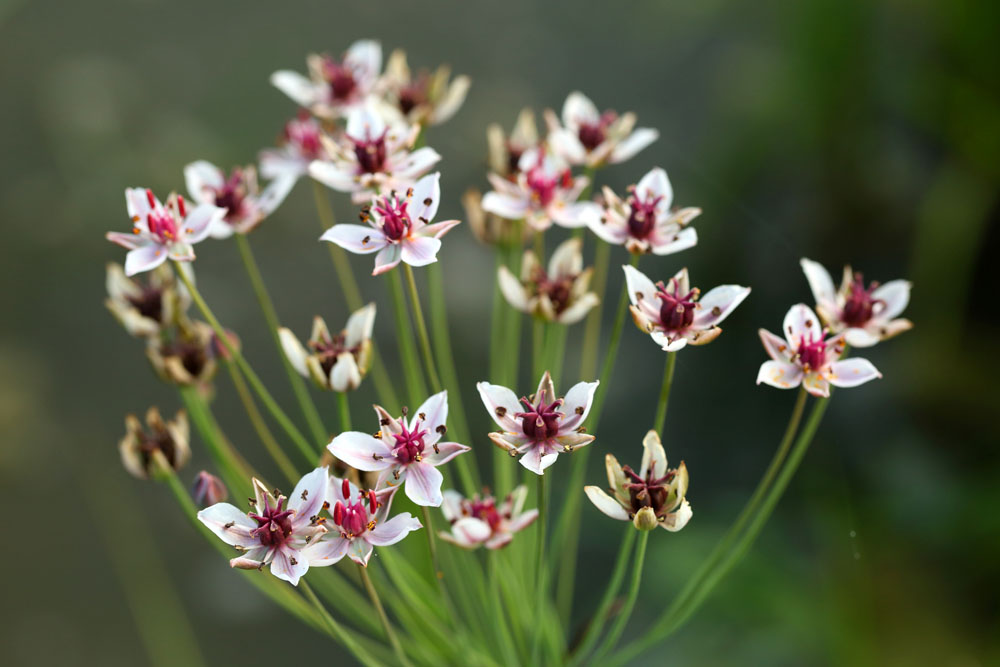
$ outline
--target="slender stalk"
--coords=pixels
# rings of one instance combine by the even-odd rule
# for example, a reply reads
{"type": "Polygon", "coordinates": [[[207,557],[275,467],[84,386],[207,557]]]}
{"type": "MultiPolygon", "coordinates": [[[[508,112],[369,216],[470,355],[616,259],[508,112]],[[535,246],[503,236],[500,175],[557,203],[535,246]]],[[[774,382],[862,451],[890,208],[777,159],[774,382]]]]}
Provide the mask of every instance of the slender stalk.
{"type": "Polygon", "coordinates": [[[630,523],[626,528],[610,579],[596,611],[587,625],[577,646],[572,652],[572,659],[569,663],[574,666],[585,660],[588,654],[598,640],[608,618],[609,611],[620,587],[624,578],[626,568],[637,531],[630,523]]]}
{"type": "Polygon", "coordinates": [[[404,272],[414,317],[414,321],[427,375],[434,393],[440,392],[443,388],[437,370],[424,317],[417,286],[412,268],[409,264],[403,263],[404,272]]]}
{"type": "Polygon", "coordinates": [[[664,427],[675,368],[677,352],[673,351],[667,353],[663,380],[653,427],[656,432],[662,436],[664,427]]]}
{"type": "Polygon", "coordinates": [[[550,322],[546,324],[547,331],[545,337],[546,350],[545,355],[545,366],[549,371],[556,387],[560,387],[564,360],[564,351],[568,330],[566,325],[556,322],[550,322]]]}
{"type": "Polygon", "coordinates": [[[505,299],[499,286],[498,275],[500,268],[504,266],[502,249],[497,248],[496,253],[495,271],[493,275],[494,291],[492,306],[490,336],[490,372],[489,377],[491,383],[503,383],[503,376],[502,378],[506,338],[506,329],[503,325],[505,299]]]}
{"type": "Polygon", "coordinates": [[[196,388],[192,386],[179,387],[179,392],[188,416],[201,437],[227,486],[235,493],[237,489],[249,489],[249,480],[253,473],[249,466],[235,450],[222,433],[210,410],[196,388]]]}
{"type": "Polygon", "coordinates": [[[608,665],[620,665],[626,663],[654,644],[666,638],[682,625],[697,609],[717,584],[739,561],[753,544],[789,484],[811,443],[829,403],[828,397],[816,401],[809,418],[795,442],[788,456],[786,464],[782,467],[773,484],[766,494],[761,505],[752,522],[727,557],[706,576],[684,604],[673,604],[641,639],[611,657],[608,665]]]}
{"type": "Polygon", "coordinates": [[[275,419],[279,423],[299,449],[310,465],[315,463],[316,452],[280,407],[247,362],[239,350],[235,348],[226,332],[197,289],[192,281],[179,266],[177,272],[187,288],[193,300],[203,315],[212,327],[218,340],[227,350],[247,379],[255,392],[275,419]]]}
{"type": "Polygon", "coordinates": [[[386,613],[376,590],[370,578],[366,567],[362,565],[358,564],[358,568],[361,580],[379,617],[386,635],[392,647],[394,652],[402,665],[410,667],[411,664],[404,651],[386,613]]]}
{"type": "Polygon", "coordinates": [[[613,649],[621,635],[631,615],[637,598],[640,585],[645,553],[650,531],[641,531],[635,551],[634,563],[630,588],[624,604],[615,622],[604,641],[595,653],[593,663],[602,665],[601,661],[608,652],[613,649]]]}
{"type": "Polygon", "coordinates": [[[337,399],[340,422],[340,429],[342,433],[352,429],[348,393],[346,392],[337,392],[337,399]]]}
{"type": "Polygon", "coordinates": [[[315,441],[322,446],[326,442],[328,434],[303,378],[293,367],[285,354],[278,333],[280,323],[272,300],[268,292],[246,235],[242,234],[235,234],[236,244],[270,333],[301,410],[315,441]]]}
{"type": "Polygon", "coordinates": [[[517,655],[515,649],[515,641],[508,625],[500,588],[499,560],[501,556],[498,550],[491,550],[488,554],[488,565],[490,590],[488,596],[492,605],[492,611],[498,632],[498,644],[503,654],[503,665],[513,665],[518,663],[517,655]]]}
{"type": "Polygon", "coordinates": [[[355,641],[353,637],[333,618],[305,579],[301,579],[298,586],[305,596],[313,605],[333,635],[361,662],[366,665],[380,665],[375,659],[355,641]]]}
{"type": "Polygon", "coordinates": [[[594,271],[592,283],[592,290],[601,297],[601,302],[591,310],[586,321],[580,365],[580,378],[584,379],[595,376],[597,369],[598,347],[599,343],[603,309],[611,249],[611,245],[598,239],[595,250],[594,271]]]}
{"type": "Polygon", "coordinates": [[[429,553],[430,553],[433,572],[433,579],[439,582],[443,579],[444,575],[440,568],[437,548],[432,519],[428,506],[422,506],[423,521],[428,543],[429,553]]]}
{"type": "Polygon", "coordinates": [[[533,377],[540,378],[544,371],[544,361],[545,325],[544,321],[539,318],[533,319],[532,338],[532,359],[533,377]]]}
{"type": "Polygon", "coordinates": [[[546,579],[545,556],[546,534],[546,475],[537,475],[537,497],[539,514],[536,522],[538,526],[536,560],[535,564],[536,576],[536,590],[537,594],[536,607],[536,618],[535,631],[533,636],[532,657],[531,664],[537,664],[537,657],[543,632],[543,621],[546,596],[546,579]]]}
{"type": "Polygon", "coordinates": [[[262,443],[287,480],[293,484],[299,479],[300,475],[271,432],[259,411],[242,376],[231,360],[225,360],[224,364],[252,425],[262,443]]]}
{"type": "Polygon", "coordinates": [[[423,378],[412,335],[409,317],[406,306],[402,280],[398,271],[392,271],[388,279],[394,314],[397,338],[401,360],[403,364],[407,388],[410,400],[417,400],[426,394],[423,378]]]}
{"type": "MultiPolygon", "coordinates": [[[[353,273],[347,252],[335,244],[327,243],[328,248],[342,292],[349,309],[353,311],[360,309],[363,305],[362,297],[353,273]]],[[[373,342],[372,356],[373,358],[371,371],[378,395],[384,406],[392,412],[397,411],[400,406],[393,382],[388,374],[381,356],[373,342]]],[[[324,231],[335,225],[336,220],[325,190],[320,183],[313,181],[313,193],[320,226],[324,231]]]]}

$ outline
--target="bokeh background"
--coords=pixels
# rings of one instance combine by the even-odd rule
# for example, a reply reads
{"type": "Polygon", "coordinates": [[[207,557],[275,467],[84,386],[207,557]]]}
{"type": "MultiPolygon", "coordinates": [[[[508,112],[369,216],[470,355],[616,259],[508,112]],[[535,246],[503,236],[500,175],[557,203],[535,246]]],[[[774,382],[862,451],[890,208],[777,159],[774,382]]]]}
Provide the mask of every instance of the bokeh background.
{"type": "MultiPolygon", "coordinates": [[[[704,2],[389,3],[4,0],[0,5],[0,207],[4,234],[0,250],[0,478],[5,504],[0,645],[7,665],[138,665],[166,652],[180,665],[195,650],[210,664],[270,665],[280,661],[338,660],[327,643],[246,587],[180,517],[166,489],[127,477],[116,454],[124,415],[157,404],[172,413],[179,401],[148,369],[139,343],[127,337],[103,308],[105,262],[124,256],[102,234],[126,226],[123,187],[183,188],[182,165],[200,157],[225,166],[248,162],[273,141],[294,106],[266,80],[275,68],[302,69],[307,51],[340,52],[358,37],[378,37],[386,49],[405,47],[414,67],[449,62],[475,80],[466,105],[451,123],[432,129],[427,139],[443,156],[444,215],[460,217],[459,196],[468,185],[485,186],[485,125],[496,120],[509,127],[521,106],[560,107],[568,91],[582,89],[602,107],[637,111],[641,124],[660,128],[661,140],[630,162],[599,175],[618,191],[656,164],[668,169],[680,204],[703,206],[697,250],[644,263],[650,274],[665,277],[686,263],[700,286],[739,281],[754,290],[714,344],[680,354],[666,437],[667,452],[690,468],[695,519],[683,533],[653,539],[632,633],[653,618],[710,549],[753,487],[778,440],[794,396],[752,384],[763,353],[755,334],[759,325],[777,329],[788,305],[811,298],[796,260],[806,255],[834,269],[849,261],[871,279],[911,278],[913,332],[866,352],[886,379],[837,395],[804,465],[756,547],[686,627],[650,658],[660,664],[989,664],[999,660],[1000,545],[996,285],[1000,102],[995,56],[997,3],[904,1],[704,2]],[[176,616],[189,618],[191,634],[172,631],[176,616]]],[[[346,316],[305,184],[251,238],[284,322],[302,332],[316,313],[340,323],[346,316]]],[[[472,382],[484,377],[492,274],[490,253],[460,227],[447,238],[443,254],[455,348],[473,407],[472,382]]],[[[239,332],[250,358],[290,407],[290,394],[232,244],[211,241],[199,246],[198,281],[224,322],[239,332]]],[[[597,447],[633,459],[654,407],[661,353],[638,332],[628,327],[597,447]]],[[[615,552],[618,529],[587,505],[578,601],[581,618],[592,607],[615,552]]],[[[216,406],[228,433],[258,460],[263,459],[224,376],[216,406]]],[[[380,281],[364,279],[364,293],[384,305],[377,334],[388,350],[394,338],[380,281]]],[[[206,461],[198,440],[190,477],[206,461]]],[[[490,448],[481,436],[474,446],[487,462],[490,448]]],[[[358,276],[367,275],[370,257],[356,262],[358,276]]],[[[485,433],[485,414],[475,413],[474,427],[485,433]]],[[[599,455],[588,478],[602,480],[599,455]]],[[[340,219],[354,215],[339,196],[340,219]]]]}

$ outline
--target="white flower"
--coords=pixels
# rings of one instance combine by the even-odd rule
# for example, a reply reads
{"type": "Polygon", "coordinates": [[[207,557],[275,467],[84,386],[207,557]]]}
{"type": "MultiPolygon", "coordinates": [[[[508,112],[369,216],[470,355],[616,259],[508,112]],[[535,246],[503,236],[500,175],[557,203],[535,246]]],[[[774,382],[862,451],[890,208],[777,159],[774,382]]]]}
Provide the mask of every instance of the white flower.
{"type": "Polygon", "coordinates": [[[476,495],[469,499],[464,498],[460,493],[454,490],[445,490],[442,511],[451,528],[450,532],[441,531],[439,534],[442,539],[468,549],[473,549],[483,546],[492,550],[502,548],[511,542],[515,533],[529,526],[538,516],[538,509],[522,511],[527,495],[527,486],[520,485],[507,495],[503,502],[498,506],[495,498],[489,495],[482,497],[476,495]]]}
{"type": "Polygon", "coordinates": [[[501,291],[512,307],[540,318],[568,325],[580,321],[599,301],[597,294],[588,291],[592,268],[583,269],[582,240],[571,238],[559,245],[553,253],[547,272],[540,264],[533,251],[526,251],[522,262],[521,277],[519,281],[505,266],[500,266],[498,278],[501,291]]]}
{"type": "Polygon", "coordinates": [[[375,406],[381,429],[375,436],[359,432],[346,432],[336,436],[327,448],[333,455],[348,465],[362,471],[381,471],[376,488],[380,490],[397,487],[405,483],[405,493],[415,503],[422,506],[440,506],[443,499],[441,488],[443,477],[437,467],[470,450],[470,447],[452,442],[439,442],[447,430],[445,425],[448,411],[447,392],[443,391],[428,398],[417,410],[411,419],[407,420],[405,408],[402,418],[392,418],[381,406],[375,406]]]}
{"type": "Polygon", "coordinates": [[[326,533],[325,520],[319,516],[327,499],[329,480],[327,468],[318,468],[302,477],[289,497],[268,491],[258,479],[252,480],[256,498],[250,501],[254,509],[248,515],[229,503],[218,503],[200,511],[196,517],[225,542],[245,552],[242,556],[232,559],[229,565],[242,569],[257,569],[269,564],[272,574],[295,585],[311,566],[332,565],[317,558],[315,563],[308,547],[326,533]]]}
{"type": "Polygon", "coordinates": [[[580,209],[588,226],[602,239],[610,244],[623,245],[630,252],[636,254],[652,253],[658,255],[667,255],[693,247],[697,244],[697,232],[687,225],[702,212],[700,208],[691,207],[675,210],[671,208],[673,199],[673,190],[665,172],[660,168],[654,168],[641,179],[637,186],[630,188],[630,195],[623,201],[609,187],[603,189],[604,205],[590,204],[580,209]]]}
{"type": "Polygon", "coordinates": [[[488,177],[494,189],[483,196],[482,209],[510,220],[525,220],[529,226],[538,231],[543,231],[554,223],[566,227],[579,227],[585,225],[577,199],[590,180],[585,176],[573,177],[569,167],[559,159],[539,148],[532,148],[522,154],[518,163],[518,170],[512,182],[493,172],[488,177]]]}
{"type": "Polygon", "coordinates": [[[460,221],[451,220],[430,224],[437,212],[440,199],[439,172],[422,177],[412,189],[406,191],[405,197],[401,198],[395,193],[375,198],[365,212],[365,218],[369,225],[339,224],[330,228],[321,236],[321,240],[330,241],[353,253],[368,254],[377,252],[373,275],[378,275],[392,269],[401,261],[413,266],[424,266],[437,261],[437,254],[441,246],[440,238],[460,221]]]}
{"type": "Polygon", "coordinates": [[[593,102],[580,92],[573,92],[567,97],[562,110],[562,125],[551,110],[546,113],[546,120],[550,131],[548,142],[552,149],[570,164],[594,167],[609,163],[619,163],[629,159],[655,141],[659,135],[655,129],[641,128],[632,131],[637,118],[630,112],[619,117],[614,111],[599,112],[593,102]]]}
{"type": "Polygon", "coordinates": [[[421,522],[408,513],[401,513],[387,520],[394,490],[385,490],[381,492],[360,490],[346,479],[333,478],[329,488],[328,504],[334,527],[327,526],[330,532],[320,541],[306,549],[310,564],[314,566],[331,565],[339,561],[346,555],[362,566],[367,566],[374,546],[388,546],[399,542],[412,531],[422,527],[421,522]]]}
{"type": "Polygon", "coordinates": [[[449,82],[451,68],[441,65],[432,75],[421,71],[415,78],[410,70],[405,52],[399,48],[391,53],[384,73],[377,86],[387,106],[386,112],[396,115],[408,122],[421,125],[436,125],[451,119],[464,102],[470,83],[469,76],[458,76],[449,82]]]}
{"type": "Polygon", "coordinates": [[[826,340],[818,318],[810,308],[803,304],[797,304],[790,309],[785,317],[783,325],[784,339],[763,329],[758,332],[770,359],[761,365],[756,384],[764,383],[784,390],[803,385],[810,394],[822,397],[829,396],[829,384],[839,387],[853,387],[882,376],[879,372],[867,359],[857,358],[839,360],[845,349],[844,332],[826,340]]]}
{"type": "Polygon", "coordinates": [[[371,363],[371,339],[376,311],[375,303],[370,303],[352,314],[348,320],[345,329],[335,336],[331,335],[323,318],[317,316],[314,321],[311,337],[308,342],[308,352],[290,330],[283,327],[278,330],[280,340],[286,356],[296,371],[305,377],[310,378],[321,388],[341,392],[355,389],[359,386],[371,363]]]}
{"type": "Polygon", "coordinates": [[[632,304],[630,308],[636,326],[647,334],[666,351],[676,351],[688,345],[704,345],[714,340],[722,331],[718,325],[750,294],[750,288],[736,285],[722,285],[711,290],[701,299],[698,288],[691,289],[686,267],[677,273],[665,286],[661,281],[655,284],[635,267],[624,265],[628,295],[632,304]]]}
{"type": "Polygon", "coordinates": [[[637,474],[628,466],[621,466],[612,454],[606,454],[606,466],[610,495],[597,486],[586,486],[585,491],[589,499],[600,511],[614,519],[632,521],[639,530],[648,530],[659,526],[671,532],[679,531],[687,524],[693,513],[689,503],[685,498],[688,487],[688,473],[683,460],[676,469],[668,469],[666,455],[656,431],[650,430],[643,440],[644,453],[640,470],[637,474]]]}
{"type": "Polygon", "coordinates": [[[504,177],[511,177],[519,171],[520,160],[524,153],[530,149],[538,148],[540,143],[533,110],[524,107],[519,114],[512,131],[508,137],[498,123],[492,123],[487,127],[488,161],[490,169],[494,173],[504,177]]]}
{"type": "Polygon", "coordinates": [[[270,183],[263,191],[258,191],[255,167],[235,168],[227,179],[225,172],[208,162],[201,160],[188,164],[184,170],[186,185],[191,198],[200,204],[213,205],[225,210],[225,216],[210,227],[209,235],[217,239],[227,238],[234,233],[246,234],[256,227],[282,203],[297,180],[290,175],[283,175],[270,183]]]}
{"type": "Polygon", "coordinates": [[[128,249],[125,265],[125,275],[130,276],[154,269],[169,258],[175,261],[194,261],[195,255],[192,245],[206,239],[211,227],[225,215],[225,210],[209,204],[203,204],[189,208],[181,195],[171,194],[165,207],[154,195],[151,190],[143,188],[130,188],[125,191],[127,210],[133,225],[131,234],[112,232],[105,234],[108,240],[128,249]]]}
{"type": "Polygon", "coordinates": [[[370,40],[360,40],[351,45],[341,60],[335,60],[329,56],[313,54],[307,58],[309,78],[291,70],[276,71],[270,78],[271,83],[299,105],[306,108],[319,117],[327,119],[334,119],[344,116],[367,102],[377,83],[382,64],[382,53],[380,43],[370,40]]]}
{"type": "Polygon", "coordinates": [[[303,111],[295,118],[286,123],[278,148],[261,150],[259,157],[260,175],[267,179],[290,179],[294,181],[307,174],[309,165],[312,161],[325,159],[328,157],[322,141],[321,125],[317,120],[303,111]]]}
{"type": "Polygon", "coordinates": [[[189,443],[189,426],[186,413],[181,409],[172,420],[164,421],[157,407],[150,407],[147,412],[145,418],[149,431],[144,430],[137,416],[129,414],[125,419],[127,433],[118,445],[122,462],[127,471],[135,477],[146,479],[168,470],[177,471],[189,461],[191,453],[189,443]]]}
{"type": "Polygon", "coordinates": [[[178,314],[183,313],[190,304],[190,296],[184,285],[177,285],[173,272],[168,266],[162,265],[151,272],[147,281],[134,280],[127,277],[121,265],[114,263],[107,263],[106,285],[108,294],[105,305],[131,336],[150,337],[159,335],[162,328],[173,323],[178,314]]]}
{"type": "Polygon", "coordinates": [[[904,280],[893,280],[883,285],[873,282],[866,289],[861,273],[854,274],[849,266],[845,266],[840,288],[835,293],[832,278],[823,266],[816,262],[803,258],[801,264],[815,299],[817,312],[833,333],[845,332],[846,342],[855,347],[869,347],[912,328],[913,324],[908,319],[896,317],[906,308],[909,300],[911,284],[904,280]]]}
{"type": "Polygon", "coordinates": [[[483,382],[477,384],[481,398],[492,418],[503,430],[489,433],[490,440],[513,456],[521,455],[520,464],[539,475],[557,460],[558,455],[589,444],[594,440],[594,436],[582,432],[582,426],[589,413],[598,382],[581,382],[573,386],[564,398],[557,398],[550,373],[546,370],[534,395],[520,399],[508,388],[483,382]]]}
{"type": "Polygon", "coordinates": [[[361,107],[349,115],[345,132],[337,141],[324,136],[322,142],[329,158],[315,160],[309,166],[309,174],[318,181],[339,192],[351,193],[354,203],[362,203],[377,193],[404,192],[441,159],[434,149],[426,146],[410,152],[420,132],[420,126],[389,125],[372,107],[361,107]]]}

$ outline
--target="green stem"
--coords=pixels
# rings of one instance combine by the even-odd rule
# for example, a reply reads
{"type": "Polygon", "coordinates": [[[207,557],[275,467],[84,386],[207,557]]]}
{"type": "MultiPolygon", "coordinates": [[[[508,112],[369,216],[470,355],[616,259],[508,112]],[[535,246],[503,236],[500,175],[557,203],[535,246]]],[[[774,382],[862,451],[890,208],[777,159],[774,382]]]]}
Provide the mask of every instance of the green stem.
{"type": "Polygon", "coordinates": [[[547,329],[545,340],[546,347],[545,356],[545,367],[549,370],[555,387],[560,387],[564,357],[564,351],[568,330],[566,325],[555,322],[551,322],[546,325],[547,329]]]}
{"type": "Polygon", "coordinates": [[[534,378],[540,378],[544,372],[544,364],[545,322],[539,318],[534,318],[532,332],[532,360],[533,374],[534,378]]]}
{"type": "Polygon", "coordinates": [[[370,578],[366,567],[362,565],[358,564],[358,568],[361,579],[381,622],[386,635],[397,657],[401,664],[407,667],[412,666],[404,651],[386,613],[376,590],[370,578]]]}
{"type": "Polygon", "coordinates": [[[430,554],[434,580],[440,582],[444,576],[440,568],[437,548],[432,519],[428,506],[421,506],[423,521],[428,544],[429,554],[430,554]]]}
{"type": "Polygon", "coordinates": [[[492,611],[498,631],[497,641],[503,655],[503,665],[515,665],[518,661],[515,646],[515,640],[508,625],[500,588],[499,560],[502,554],[497,550],[490,550],[488,554],[488,561],[490,592],[489,597],[492,604],[492,611]]]}
{"type": "Polygon", "coordinates": [[[795,473],[811,443],[829,403],[829,398],[822,398],[815,402],[809,418],[795,442],[788,456],[787,461],[778,474],[773,485],[767,492],[753,520],[727,557],[706,576],[684,604],[673,604],[641,639],[612,657],[608,664],[613,665],[624,664],[654,644],[666,638],[681,626],[697,609],[721,579],[734,567],[750,548],[766,523],[795,473]]]}
{"type": "Polygon", "coordinates": [[[195,386],[183,386],[178,388],[189,418],[194,425],[217,467],[224,481],[235,495],[241,490],[249,489],[249,480],[253,473],[248,464],[242,459],[222,433],[210,410],[195,386]]]}
{"type": "Polygon", "coordinates": [[[303,378],[291,364],[285,353],[278,334],[280,323],[272,300],[268,292],[246,235],[242,234],[235,234],[237,246],[271,336],[294,393],[314,439],[321,447],[326,443],[328,434],[303,378]]]}
{"type": "Polygon", "coordinates": [[[351,424],[351,419],[348,394],[345,390],[344,392],[337,392],[337,399],[340,422],[340,427],[341,433],[349,431],[352,429],[351,424]]]}
{"type": "Polygon", "coordinates": [[[544,611],[546,596],[546,580],[545,557],[546,535],[546,475],[537,475],[537,485],[538,517],[536,521],[538,527],[537,536],[535,569],[536,573],[536,591],[537,595],[535,612],[537,621],[533,639],[531,664],[537,664],[537,658],[543,632],[544,611]]]}
{"type": "Polygon", "coordinates": [[[438,374],[420,300],[419,293],[412,268],[409,264],[403,263],[403,267],[413,313],[415,325],[427,375],[433,392],[436,393],[442,391],[443,387],[438,374]]]}
{"type": "Polygon", "coordinates": [[[598,607],[587,626],[577,646],[573,652],[570,664],[574,666],[585,660],[588,654],[598,640],[608,618],[609,611],[620,587],[624,578],[626,568],[637,531],[630,523],[626,528],[625,536],[621,541],[621,545],[617,556],[612,574],[598,607]]]}
{"type": "Polygon", "coordinates": [[[258,409],[242,376],[232,362],[224,359],[224,364],[252,425],[262,443],[287,480],[294,485],[300,476],[297,470],[274,437],[258,409]]]}
{"type": "Polygon", "coordinates": [[[624,630],[634,608],[640,585],[645,553],[650,531],[640,531],[639,539],[636,548],[630,589],[624,604],[613,626],[604,641],[595,653],[593,663],[602,665],[601,661],[608,652],[613,649],[624,630]]]}
{"type": "Polygon", "coordinates": [[[418,400],[427,395],[414,342],[408,313],[406,307],[402,279],[398,271],[392,271],[388,279],[390,295],[393,305],[397,339],[401,360],[403,365],[407,388],[410,400],[418,400]]]}
{"type": "Polygon", "coordinates": [[[601,297],[601,302],[592,309],[586,320],[580,365],[580,378],[585,379],[595,376],[597,369],[598,347],[600,340],[600,333],[611,249],[611,245],[598,239],[595,251],[594,272],[590,289],[601,297]]]}
{"type": "MultiPolygon", "coordinates": [[[[350,265],[349,258],[345,250],[332,243],[327,243],[328,248],[342,292],[349,309],[354,312],[363,306],[362,297],[350,265]]],[[[375,343],[373,341],[372,354],[373,359],[371,371],[378,395],[384,406],[391,412],[396,412],[400,406],[393,382],[389,376],[375,343]]],[[[324,231],[335,225],[336,220],[325,190],[320,183],[313,181],[313,193],[320,226],[324,231]]]]}
{"type": "Polygon", "coordinates": [[[212,327],[220,343],[224,346],[246,377],[255,392],[275,419],[279,423],[299,449],[311,466],[315,464],[316,452],[280,407],[266,388],[240,352],[232,343],[228,335],[195,286],[193,282],[179,266],[177,272],[181,278],[198,308],[212,327]]]}
{"type": "Polygon", "coordinates": [[[361,662],[366,665],[376,665],[380,664],[358,644],[354,640],[352,636],[333,618],[305,579],[301,579],[298,586],[303,592],[305,596],[312,604],[332,634],[361,662]]]}
{"type": "Polygon", "coordinates": [[[654,421],[653,427],[657,434],[662,435],[665,423],[668,405],[673,379],[677,355],[676,351],[667,352],[664,374],[656,414],[654,421]]]}
{"type": "Polygon", "coordinates": [[[506,329],[503,325],[503,320],[505,313],[505,300],[501,291],[498,277],[500,269],[504,266],[503,253],[501,249],[497,247],[495,267],[493,276],[494,290],[492,306],[490,336],[490,372],[489,376],[490,382],[498,384],[503,382],[503,368],[505,348],[506,329]]]}

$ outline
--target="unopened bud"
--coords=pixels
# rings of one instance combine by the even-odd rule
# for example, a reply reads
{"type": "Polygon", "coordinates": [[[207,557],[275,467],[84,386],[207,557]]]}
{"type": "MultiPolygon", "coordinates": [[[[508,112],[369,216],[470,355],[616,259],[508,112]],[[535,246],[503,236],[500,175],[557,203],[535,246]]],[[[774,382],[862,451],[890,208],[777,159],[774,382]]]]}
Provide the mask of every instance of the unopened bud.
{"type": "Polygon", "coordinates": [[[217,477],[203,470],[199,473],[194,482],[192,489],[192,494],[196,503],[200,506],[204,507],[223,502],[228,498],[228,492],[223,482],[217,477]]]}
{"type": "Polygon", "coordinates": [[[659,522],[653,509],[649,507],[642,507],[635,515],[633,521],[634,525],[638,530],[649,531],[653,530],[657,527],[659,522]]]}

